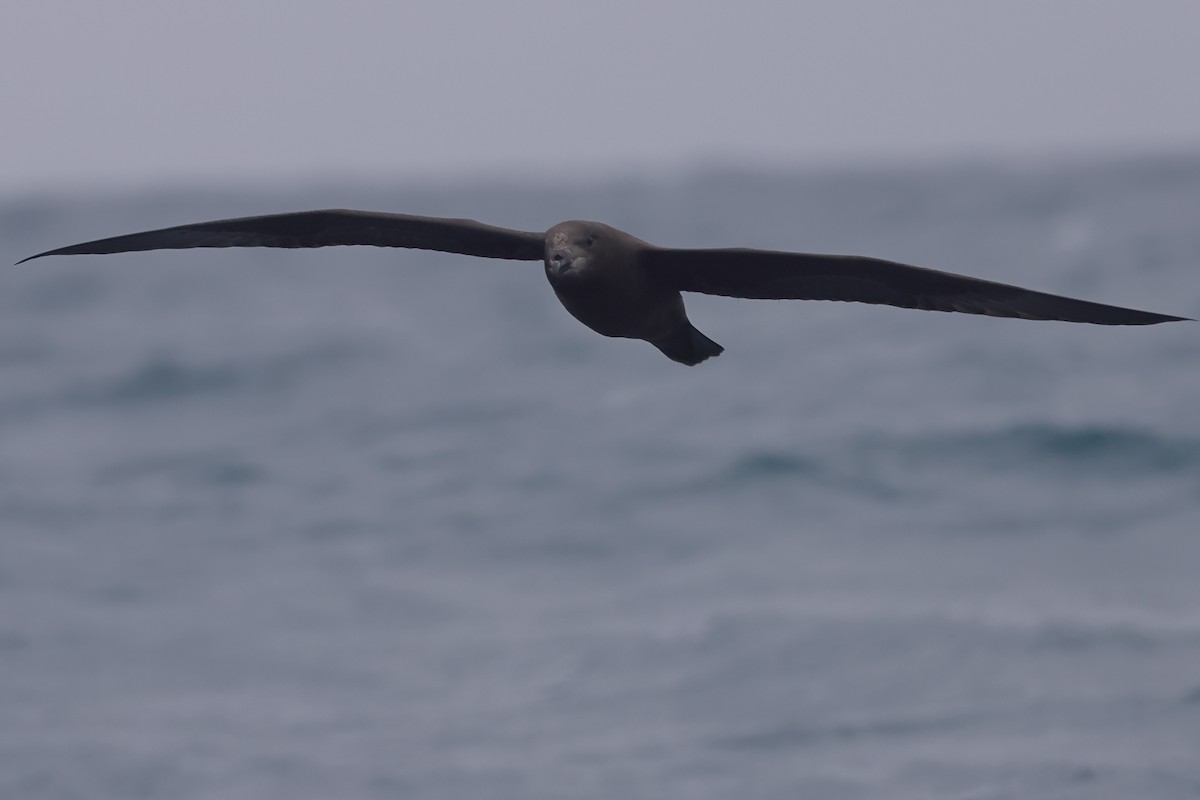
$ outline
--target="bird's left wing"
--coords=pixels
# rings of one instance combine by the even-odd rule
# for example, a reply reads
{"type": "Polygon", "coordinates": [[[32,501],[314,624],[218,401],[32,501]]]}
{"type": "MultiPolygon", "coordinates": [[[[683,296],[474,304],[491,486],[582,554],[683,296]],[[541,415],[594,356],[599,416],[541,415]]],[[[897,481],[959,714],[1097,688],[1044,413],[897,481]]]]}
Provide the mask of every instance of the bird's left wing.
{"type": "Polygon", "coordinates": [[[519,260],[542,260],[544,251],[543,234],[484,225],[473,220],[425,217],[377,212],[333,209],[237,218],[184,225],[102,239],[52,250],[29,257],[18,263],[49,255],[100,254],[166,249],[245,247],[309,248],[343,245],[359,245],[425,249],[491,258],[519,260]]]}
{"type": "Polygon", "coordinates": [[[861,302],[909,308],[1041,320],[1056,320],[1111,325],[1142,325],[1187,319],[1085,301],[946,272],[866,257],[779,252],[748,249],[686,249],[652,248],[644,256],[644,265],[657,279],[678,290],[743,298],[827,300],[861,302]]]}

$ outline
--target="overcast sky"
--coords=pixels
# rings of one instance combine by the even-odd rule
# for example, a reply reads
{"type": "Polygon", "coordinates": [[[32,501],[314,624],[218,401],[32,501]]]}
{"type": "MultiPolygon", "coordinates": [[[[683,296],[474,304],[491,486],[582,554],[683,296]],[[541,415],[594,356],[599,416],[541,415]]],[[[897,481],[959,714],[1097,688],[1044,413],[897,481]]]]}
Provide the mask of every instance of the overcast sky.
{"type": "Polygon", "coordinates": [[[868,0],[707,2],[700,0],[509,1],[367,0],[253,2],[249,0],[40,0],[6,4],[0,31],[0,193],[249,179],[268,181],[371,176],[383,180],[534,171],[541,180],[652,168],[672,169],[709,161],[798,164],[971,155],[1057,154],[1200,148],[1200,0],[868,0]]]}

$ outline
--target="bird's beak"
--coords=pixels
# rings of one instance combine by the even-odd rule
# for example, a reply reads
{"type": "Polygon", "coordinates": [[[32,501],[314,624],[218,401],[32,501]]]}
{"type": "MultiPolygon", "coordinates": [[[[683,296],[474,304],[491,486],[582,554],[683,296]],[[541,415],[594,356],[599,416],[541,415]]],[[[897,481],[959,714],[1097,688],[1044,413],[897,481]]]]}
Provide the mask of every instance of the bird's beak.
{"type": "Polygon", "coordinates": [[[552,276],[556,278],[563,277],[571,273],[574,267],[574,260],[568,255],[561,252],[557,252],[552,255],[548,262],[549,270],[552,276]]]}

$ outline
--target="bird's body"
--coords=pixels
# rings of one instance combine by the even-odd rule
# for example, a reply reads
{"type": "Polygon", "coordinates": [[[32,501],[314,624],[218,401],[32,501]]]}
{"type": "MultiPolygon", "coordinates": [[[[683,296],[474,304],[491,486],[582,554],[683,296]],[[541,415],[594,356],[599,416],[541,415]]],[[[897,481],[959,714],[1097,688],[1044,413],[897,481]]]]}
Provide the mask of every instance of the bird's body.
{"type": "Polygon", "coordinates": [[[883,304],[908,308],[1111,325],[1144,325],[1186,319],[1080,300],[964,276],[872,258],[741,249],[682,249],[657,247],[603,223],[580,221],[559,222],[544,234],[493,227],[469,220],[343,210],[327,210],[240,218],[185,225],[93,241],[40,253],[23,261],[50,255],[95,254],[167,249],[254,246],[287,248],[362,245],[424,249],[501,259],[543,261],[546,275],[561,304],[579,321],[604,336],[647,340],[676,362],[694,365],[724,350],[690,324],[684,308],[681,291],[760,299],[823,299],[883,304]]]}
{"type": "Polygon", "coordinates": [[[694,328],[687,317],[680,291],[661,278],[645,263],[652,246],[624,232],[600,223],[572,221],[553,226],[546,234],[545,272],[558,299],[576,319],[602,335],[647,340],[673,360],[688,364],[696,364],[708,357],[719,354],[723,349],[694,328]]]}

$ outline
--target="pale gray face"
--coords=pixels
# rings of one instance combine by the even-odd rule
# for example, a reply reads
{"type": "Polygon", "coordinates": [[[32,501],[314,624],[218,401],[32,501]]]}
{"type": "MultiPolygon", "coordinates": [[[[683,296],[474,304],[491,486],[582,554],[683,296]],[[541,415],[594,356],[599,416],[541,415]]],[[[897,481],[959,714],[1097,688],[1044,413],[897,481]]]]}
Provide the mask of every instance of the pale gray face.
{"type": "Polygon", "coordinates": [[[545,264],[546,274],[552,283],[562,280],[570,280],[583,274],[602,251],[606,234],[600,225],[584,222],[572,221],[558,224],[549,230],[546,235],[545,264]]]}

